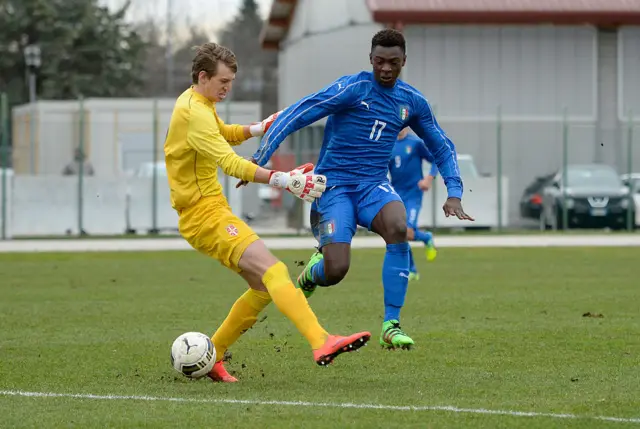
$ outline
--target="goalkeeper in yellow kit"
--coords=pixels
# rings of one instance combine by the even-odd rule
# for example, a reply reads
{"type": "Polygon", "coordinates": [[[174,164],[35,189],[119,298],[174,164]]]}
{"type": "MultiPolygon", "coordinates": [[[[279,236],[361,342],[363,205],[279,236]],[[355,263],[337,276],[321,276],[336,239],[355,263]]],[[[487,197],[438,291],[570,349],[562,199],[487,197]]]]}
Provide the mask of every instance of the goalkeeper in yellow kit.
{"type": "Polygon", "coordinates": [[[315,361],[322,366],[329,364],[340,354],[358,349],[370,339],[370,332],[362,332],[346,337],[329,335],[318,322],[302,291],[294,286],[285,264],[272,255],[263,242],[251,228],[233,214],[222,192],[222,188],[217,178],[218,166],[227,174],[246,181],[266,184],[289,191],[296,196],[310,202],[321,195],[326,186],[326,177],[312,174],[313,165],[308,164],[289,172],[278,172],[265,169],[237,155],[231,147],[255,136],[262,136],[275,119],[276,114],[259,123],[244,126],[225,124],[216,114],[215,103],[224,100],[230,90],[237,71],[237,62],[233,52],[214,43],[208,43],[198,47],[192,66],[192,86],[178,98],[173,111],[164,148],[172,205],[179,215],[179,232],[197,250],[219,261],[225,266],[237,272],[249,284],[249,289],[236,301],[227,317],[212,337],[216,350],[217,361],[209,375],[214,381],[233,382],[238,381],[225,370],[222,359],[227,348],[255,323],[258,315],[272,300],[281,312],[291,321],[310,343],[315,361]]]}

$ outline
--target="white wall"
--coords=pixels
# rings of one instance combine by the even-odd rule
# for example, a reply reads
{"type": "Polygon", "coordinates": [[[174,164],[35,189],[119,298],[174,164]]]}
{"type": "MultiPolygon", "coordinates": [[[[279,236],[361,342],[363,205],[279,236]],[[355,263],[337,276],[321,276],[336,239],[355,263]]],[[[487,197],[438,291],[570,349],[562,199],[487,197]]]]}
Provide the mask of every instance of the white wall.
{"type": "Polygon", "coordinates": [[[19,173],[28,174],[32,171],[31,166],[33,161],[34,172],[43,171],[59,174],[72,157],[74,148],[77,144],[79,134],[78,125],[78,112],[77,103],[71,102],[40,101],[32,105],[24,105],[16,107],[12,110],[13,120],[13,149],[12,153],[14,170],[19,173]],[[32,129],[34,137],[32,142],[31,135],[32,129]],[[31,125],[32,117],[36,121],[31,125]]]}
{"type": "Polygon", "coordinates": [[[468,26],[406,26],[405,31],[408,48],[408,58],[403,78],[425,93],[433,104],[437,104],[439,116],[495,116],[497,107],[502,106],[504,116],[548,118],[562,116],[563,108],[567,107],[572,117],[594,118],[596,113],[596,29],[591,27],[526,26],[468,26]]]}
{"type": "Polygon", "coordinates": [[[618,43],[619,52],[618,75],[618,100],[619,104],[618,117],[622,125],[622,130],[619,134],[622,140],[620,157],[622,171],[627,172],[628,154],[629,112],[633,115],[632,119],[633,123],[632,168],[634,172],[640,172],[640,27],[624,27],[619,34],[618,43]]]}
{"type": "MultiPolygon", "coordinates": [[[[21,236],[64,235],[68,232],[78,235],[79,227],[79,207],[82,207],[83,221],[83,229],[90,234],[123,234],[129,227],[145,233],[153,227],[152,214],[153,201],[152,194],[152,178],[86,177],[83,181],[82,205],[80,205],[78,181],[78,177],[46,176],[10,176],[5,201],[0,188],[0,208],[3,201],[7,203],[8,223],[8,237],[21,236]]],[[[157,227],[162,230],[177,230],[178,218],[170,203],[169,190],[165,177],[159,177],[157,189],[157,227]]],[[[242,212],[242,194],[246,188],[240,189],[230,186],[228,190],[231,209],[240,216],[242,212]]]]}
{"type": "Polygon", "coordinates": [[[620,120],[626,121],[628,113],[631,109],[636,116],[640,118],[640,27],[623,27],[619,33],[619,42],[618,40],[620,65],[619,70],[619,98],[620,104],[618,112],[620,120]]]}
{"type": "Polygon", "coordinates": [[[364,0],[300,0],[296,8],[293,21],[286,38],[281,44],[281,50],[279,56],[279,107],[282,108],[313,92],[320,90],[341,76],[356,73],[370,68],[369,57],[371,38],[382,26],[372,21],[370,14],[364,0]]]}

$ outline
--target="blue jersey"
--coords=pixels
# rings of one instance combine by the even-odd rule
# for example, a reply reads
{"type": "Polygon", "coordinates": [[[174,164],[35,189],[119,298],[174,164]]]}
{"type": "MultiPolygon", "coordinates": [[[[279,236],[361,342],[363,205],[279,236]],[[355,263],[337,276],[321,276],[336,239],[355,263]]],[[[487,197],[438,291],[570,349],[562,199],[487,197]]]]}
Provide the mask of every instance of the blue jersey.
{"type": "Polygon", "coordinates": [[[391,184],[404,201],[411,199],[421,198],[423,192],[418,186],[418,182],[424,178],[422,167],[423,159],[432,163],[429,174],[435,178],[438,173],[437,166],[435,165],[433,157],[422,140],[413,134],[408,134],[405,138],[396,141],[389,164],[389,171],[391,179],[391,184]]]}
{"type": "Polygon", "coordinates": [[[376,82],[372,72],[363,72],[342,77],[327,87],[298,101],[284,110],[266,133],[254,158],[260,166],[264,165],[288,135],[327,116],[322,149],[314,172],[327,176],[327,186],[335,186],[383,182],[387,180],[388,165],[399,131],[408,126],[423,140],[431,153],[448,189],[449,197],[462,198],[463,189],[454,145],[439,126],[426,99],[414,88],[400,80],[391,88],[385,87],[376,82]]]}

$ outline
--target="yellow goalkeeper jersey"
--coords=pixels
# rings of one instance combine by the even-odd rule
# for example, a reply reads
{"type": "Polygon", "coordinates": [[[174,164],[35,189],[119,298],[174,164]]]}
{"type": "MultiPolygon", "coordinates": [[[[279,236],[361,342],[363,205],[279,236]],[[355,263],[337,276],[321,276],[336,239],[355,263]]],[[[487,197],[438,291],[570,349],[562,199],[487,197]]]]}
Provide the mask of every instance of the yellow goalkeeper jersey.
{"type": "Polygon", "coordinates": [[[227,125],[217,115],[215,104],[197,92],[191,87],[181,94],[174,107],[164,147],[165,158],[172,205],[178,211],[190,207],[203,197],[221,195],[222,187],[218,179],[217,171],[219,166],[228,175],[252,182],[258,167],[235,153],[230,145],[237,145],[246,140],[241,125],[227,125]]]}

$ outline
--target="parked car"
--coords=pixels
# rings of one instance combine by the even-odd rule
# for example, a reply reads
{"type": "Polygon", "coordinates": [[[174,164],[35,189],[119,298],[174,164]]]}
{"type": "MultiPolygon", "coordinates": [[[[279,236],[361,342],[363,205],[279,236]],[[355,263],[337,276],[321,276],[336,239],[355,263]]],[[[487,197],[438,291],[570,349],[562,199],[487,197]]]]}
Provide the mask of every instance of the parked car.
{"type": "Polygon", "coordinates": [[[538,220],[540,217],[542,206],[542,193],[544,188],[550,184],[556,173],[546,175],[535,178],[533,182],[524,189],[520,202],[520,216],[525,219],[531,219],[538,220]]]}
{"type": "Polygon", "coordinates": [[[583,227],[620,229],[626,227],[628,211],[631,211],[632,218],[635,218],[635,205],[629,197],[629,189],[623,185],[622,181],[616,171],[611,167],[599,164],[588,164],[584,165],[569,165],[566,172],[567,184],[563,183],[563,171],[556,172],[549,185],[544,188],[542,194],[542,208],[540,218],[540,227],[545,229],[550,227],[554,229],[563,228],[563,208],[567,211],[567,228],[579,228],[583,227]]]}

